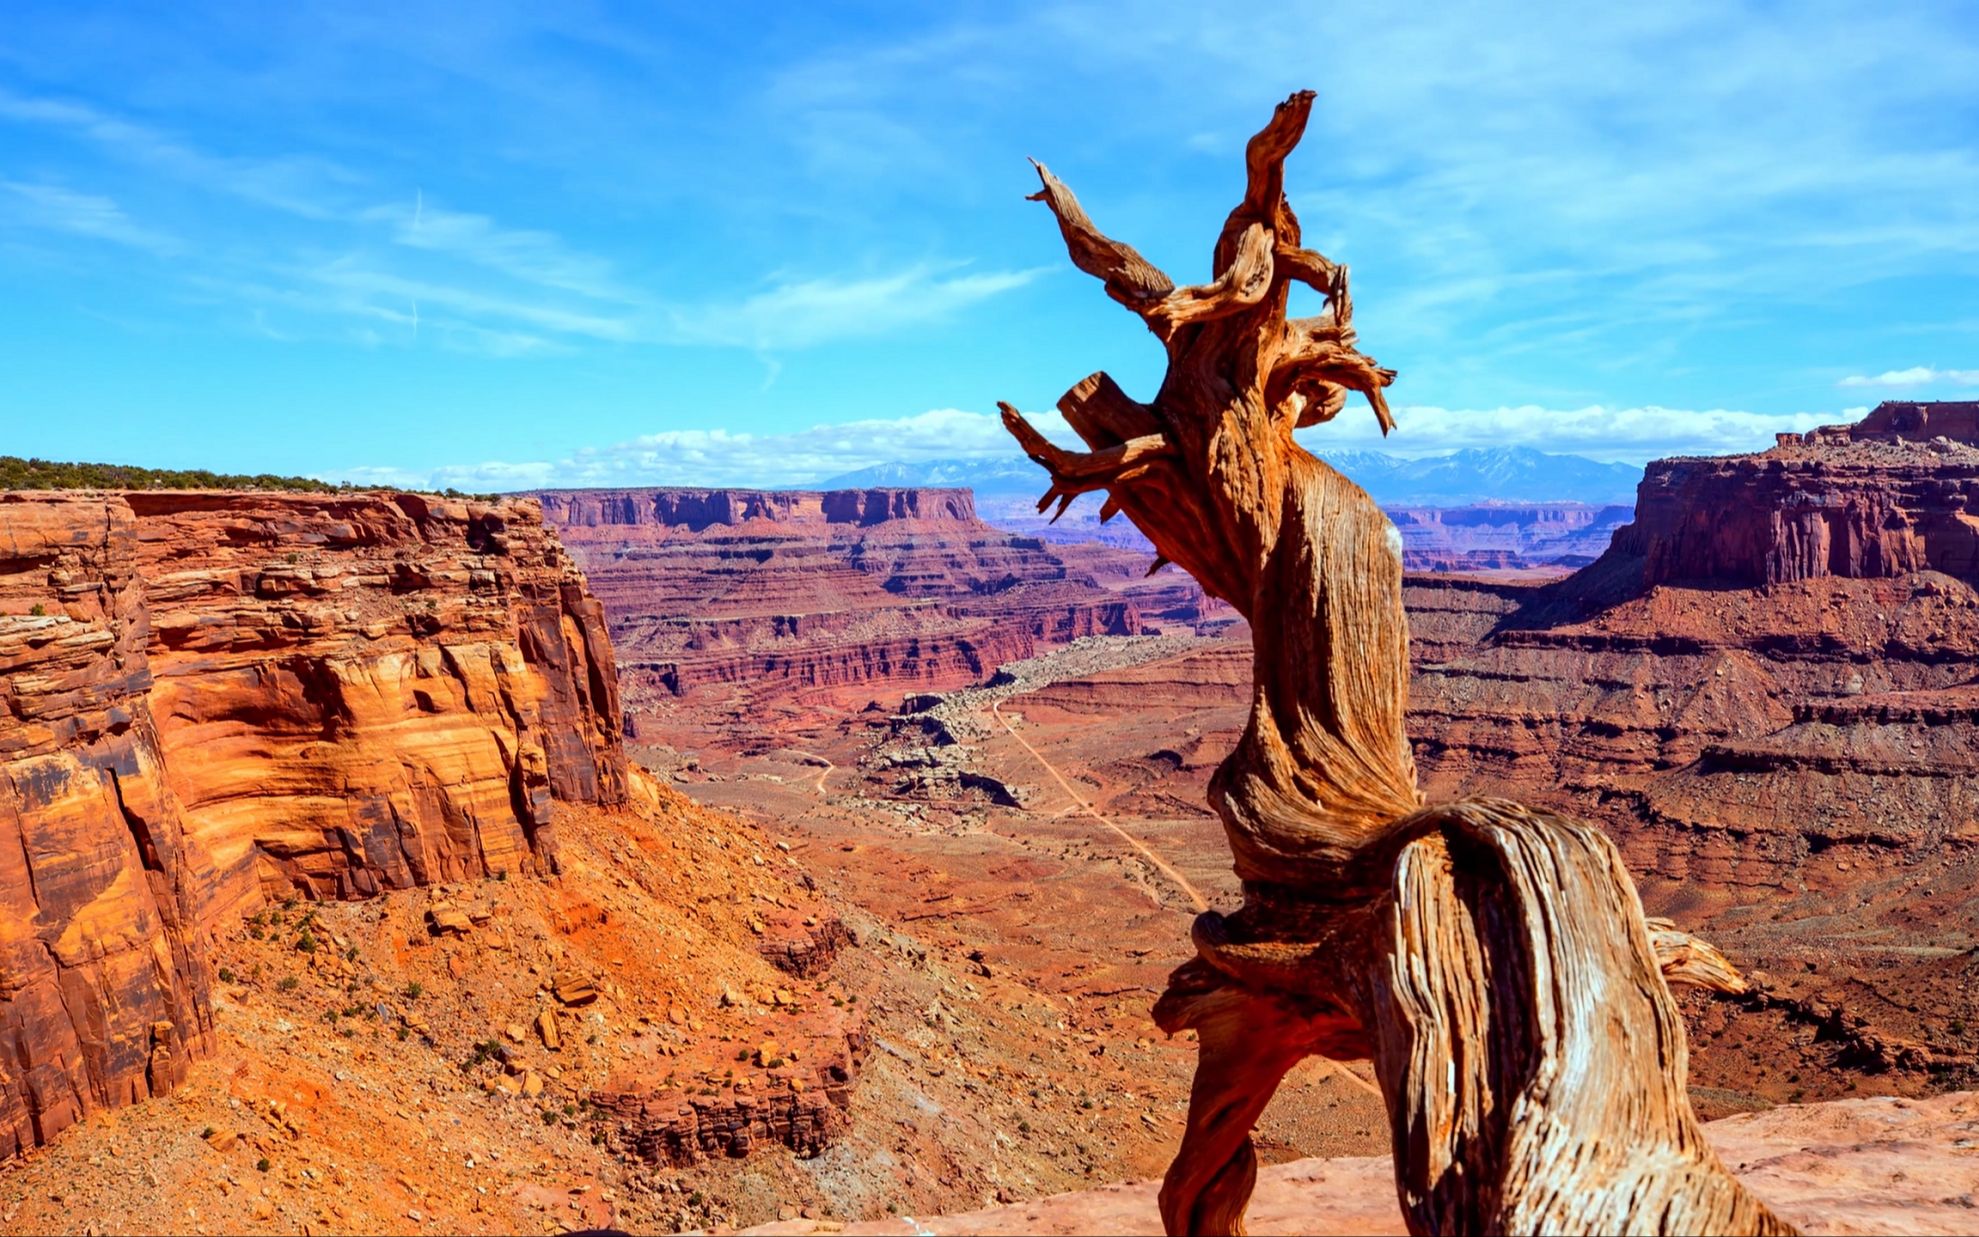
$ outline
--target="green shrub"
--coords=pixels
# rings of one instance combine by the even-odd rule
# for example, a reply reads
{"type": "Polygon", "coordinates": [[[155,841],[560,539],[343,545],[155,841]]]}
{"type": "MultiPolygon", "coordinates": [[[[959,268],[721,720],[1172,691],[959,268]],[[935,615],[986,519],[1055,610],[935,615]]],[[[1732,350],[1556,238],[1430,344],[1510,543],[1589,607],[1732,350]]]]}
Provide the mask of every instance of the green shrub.
{"type": "Polygon", "coordinates": [[[41,603],[36,602],[32,605],[29,612],[30,616],[39,617],[46,616],[46,607],[41,603]]]}

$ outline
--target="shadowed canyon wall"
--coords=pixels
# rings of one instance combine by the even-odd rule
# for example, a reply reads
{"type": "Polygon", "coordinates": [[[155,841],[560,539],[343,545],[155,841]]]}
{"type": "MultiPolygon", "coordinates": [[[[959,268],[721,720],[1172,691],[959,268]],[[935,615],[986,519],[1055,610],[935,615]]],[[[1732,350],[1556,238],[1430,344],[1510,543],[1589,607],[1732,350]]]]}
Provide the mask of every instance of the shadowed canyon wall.
{"type": "Polygon", "coordinates": [[[957,684],[983,677],[1000,663],[1032,656],[1044,646],[1087,636],[1135,634],[1153,620],[1190,625],[1202,616],[1201,595],[1193,586],[1165,579],[1142,583],[1146,556],[1095,546],[1067,547],[1000,531],[978,520],[969,491],[960,489],[887,489],[816,492],[649,489],[549,491],[538,496],[608,610],[628,685],[658,699],[717,685],[743,686],[757,694],[957,684]]]}
{"type": "Polygon", "coordinates": [[[1566,502],[1549,504],[1483,504],[1455,507],[1384,507],[1402,536],[1405,569],[1412,571],[1440,572],[1526,570],[1547,566],[1566,568],[1586,565],[1604,553],[1615,531],[1631,519],[1631,509],[1624,505],[1593,506],[1588,504],[1566,502]]]}
{"type": "MultiPolygon", "coordinates": [[[[1742,456],[1659,461],[1647,468],[1636,519],[1598,561],[1565,580],[1542,584],[1418,573],[1404,577],[1413,664],[1409,721],[1423,783],[1433,797],[1500,793],[1575,812],[1611,829],[1652,898],[1720,905],[1786,892],[1852,891],[1895,876],[1932,888],[1931,872],[1979,852],[1979,562],[1970,557],[1971,530],[1979,525],[1979,404],[1884,405],[1862,423],[1791,436],[1769,451],[1742,456]]],[[[1168,773],[1143,756],[1168,803],[1191,803],[1242,725],[1249,684],[1248,649],[1233,644],[1037,690],[1015,707],[1118,717],[1155,710],[1204,711],[1202,735],[1172,744],[1168,773]]]]}
{"type": "Polygon", "coordinates": [[[1437,794],[1489,789],[1562,805],[1615,825],[1632,866],[1706,896],[1742,887],[1795,889],[1859,883],[1866,873],[1951,860],[1979,841],[1979,683],[1973,671],[1979,648],[1979,442],[1970,405],[1885,405],[1860,424],[1785,436],[1773,450],[1745,456],[1659,461],[1646,470],[1634,524],[1620,531],[1604,558],[1570,579],[1537,589],[1415,585],[1410,608],[1420,647],[1412,700],[1424,779],[1437,794]]]}
{"type": "Polygon", "coordinates": [[[626,796],[615,670],[600,608],[530,502],[467,504],[415,496],[145,492],[139,494],[0,493],[0,829],[0,1034],[0,1154],[46,1140],[85,1112],[168,1090],[209,1039],[205,931],[270,896],[348,897],[466,876],[555,869],[554,799],[613,804],[626,796]]]}

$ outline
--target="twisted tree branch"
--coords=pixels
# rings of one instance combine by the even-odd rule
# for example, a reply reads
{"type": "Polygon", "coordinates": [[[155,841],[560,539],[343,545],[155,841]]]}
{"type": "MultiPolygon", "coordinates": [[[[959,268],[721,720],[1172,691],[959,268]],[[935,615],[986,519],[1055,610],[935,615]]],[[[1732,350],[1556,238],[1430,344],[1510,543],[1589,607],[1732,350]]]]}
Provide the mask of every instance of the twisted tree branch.
{"type": "Polygon", "coordinates": [[[1058,179],[1037,169],[1072,260],[1143,317],[1168,348],[1168,371],[1152,403],[1139,403],[1100,373],[1069,390],[1058,406],[1091,452],[1059,449],[1004,404],[1004,425],[1052,478],[1041,508],[1104,489],[1103,518],[1125,513],[1158,550],[1250,620],[1254,659],[1253,708],[1245,731],[1209,787],[1245,891],[1241,910],[1200,915],[1192,933],[1197,957],[1176,970],[1153,1015],[1164,1031],[1197,1030],[1201,1045],[1188,1125],[1160,1197],[1168,1232],[1238,1233],[1256,1169],[1248,1131],[1290,1066],[1306,1055],[1373,1059],[1390,1119],[1397,1184],[1412,1233],[1789,1232],[1708,1151],[1684,1091],[1687,1055],[1670,983],[1737,992],[1744,982],[1722,954],[1663,921],[1646,921],[1620,855],[1601,832],[1573,819],[1495,799],[1424,806],[1403,721],[1409,680],[1399,535],[1365,493],[1295,443],[1291,429],[1332,420],[1353,391],[1368,399],[1386,433],[1395,424],[1383,394],[1396,375],[1357,350],[1346,268],[1300,246],[1298,222],[1283,194],[1285,160],[1306,130],[1313,94],[1288,98],[1246,149],[1246,191],[1218,237],[1210,282],[1180,290],[1131,248],[1102,236],[1058,179]],[[1326,293],[1325,313],[1287,322],[1287,284],[1295,280],[1326,293]]]}

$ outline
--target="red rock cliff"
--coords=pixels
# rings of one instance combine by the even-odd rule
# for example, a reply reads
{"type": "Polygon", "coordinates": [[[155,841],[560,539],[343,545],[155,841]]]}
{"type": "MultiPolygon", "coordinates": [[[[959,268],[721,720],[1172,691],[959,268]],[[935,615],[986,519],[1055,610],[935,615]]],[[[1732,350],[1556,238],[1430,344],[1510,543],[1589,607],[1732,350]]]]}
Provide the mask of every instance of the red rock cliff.
{"type": "Polygon", "coordinates": [[[551,800],[617,802],[624,794],[615,666],[598,605],[531,503],[468,504],[408,495],[301,496],[151,492],[127,496],[137,518],[139,563],[151,616],[152,703],[169,772],[193,832],[209,847],[220,870],[219,907],[238,910],[265,889],[337,898],[497,872],[555,868],[551,800]]]}
{"type": "Polygon", "coordinates": [[[0,494],[0,826],[15,836],[0,840],[0,1025],[9,1035],[0,1073],[0,1152],[46,1139],[82,1112],[168,1089],[205,1043],[204,928],[276,894],[334,898],[498,872],[555,869],[554,800],[616,804],[627,794],[615,669],[601,609],[530,501],[465,504],[417,496],[148,492],[123,495],[0,494]]]}
{"type": "Polygon", "coordinates": [[[562,527],[645,526],[699,531],[718,525],[737,525],[758,521],[792,524],[867,526],[891,522],[978,526],[972,494],[967,489],[907,488],[825,491],[762,491],[723,489],[656,488],[652,489],[545,491],[539,494],[547,521],[562,527]]]}
{"type": "Polygon", "coordinates": [[[994,529],[977,518],[969,490],[887,489],[816,492],[657,489],[543,492],[544,511],[581,561],[610,615],[636,716],[663,724],[675,698],[703,689],[750,698],[947,685],[979,679],[1002,662],[1032,656],[1044,646],[1096,634],[1132,634],[1142,628],[1142,613],[1122,582],[1102,583],[1098,547],[1061,547],[994,529]]]}
{"type": "Polygon", "coordinates": [[[1979,576],[1979,403],[1961,404],[1883,404],[1857,425],[1819,429],[1806,435],[1782,435],[1777,446],[1761,454],[1717,458],[1664,460],[1651,464],[1639,489],[1635,524],[1616,537],[1616,555],[1642,557],[1645,584],[1690,583],[1769,585],[1826,577],[1893,578],[1927,568],[1966,578],[1979,576]]]}
{"type": "Polygon", "coordinates": [[[212,870],[197,844],[187,837],[149,710],[146,609],[136,567],[136,520],[122,501],[107,498],[0,494],[0,1038],[0,1156],[46,1141],[88,1112],[160,1093],[179,1082],[191,1057],[206,1048],[211,1032],[199,918],[212,870]]]}
{"type": "Polygon", "coordinates": [[[1979,785],[1970,755],[1979,745],[1973,666],[1979,647],[1979,447],[1941,431],[1971,431],[1970,405],[1885,405],[1861,424],[1788,437],[1764,454],[1652,463],[1642,486],[1637,519],[1598,562],[1555,586],[1470,593],[1482,606],[1472,621],[1436,608],[1419,582],[1408,597],[1419,662],[1410,697],[1423,780],[1432,793],[1507,792],[1586,814],[1612,827],[1636,870],[1702,891],[1798,889],[1855,883],[1863,872],[1931,872],[1979,848],[1979,785]]]}

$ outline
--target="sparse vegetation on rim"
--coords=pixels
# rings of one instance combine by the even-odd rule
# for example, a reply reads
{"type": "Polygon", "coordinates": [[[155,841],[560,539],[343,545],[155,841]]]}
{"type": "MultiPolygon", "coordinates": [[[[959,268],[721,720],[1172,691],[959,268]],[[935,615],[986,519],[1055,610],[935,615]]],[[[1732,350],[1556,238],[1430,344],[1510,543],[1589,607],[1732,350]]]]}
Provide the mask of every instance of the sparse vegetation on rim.
{"type": "MultiPolygon", "coordinates": [[[[269,474],[229,474],[200,469],[162,469],[131,465],[49,460],[0,454],[0,490],[28,491],[74,489],[105,490],[224,490],[311,493],[373,493],[382,487],[329,482],[310,477],[269,474]]],[[[451,487],[436,491],[424,491],[452,499],[494,501],[499,494],[465,492],[451,487]]]]}

